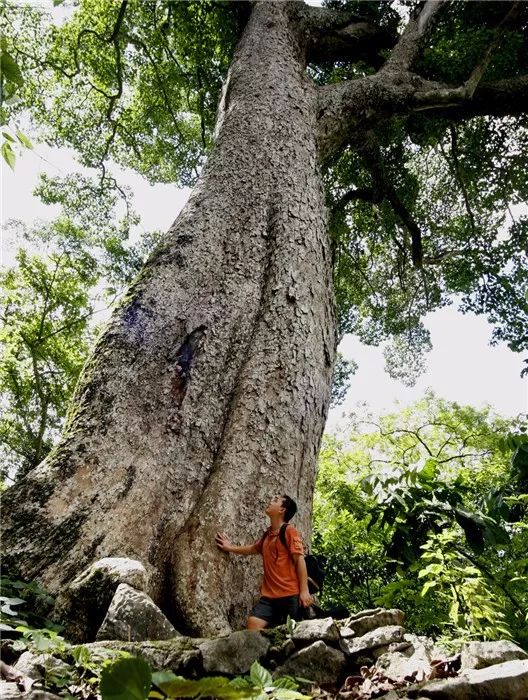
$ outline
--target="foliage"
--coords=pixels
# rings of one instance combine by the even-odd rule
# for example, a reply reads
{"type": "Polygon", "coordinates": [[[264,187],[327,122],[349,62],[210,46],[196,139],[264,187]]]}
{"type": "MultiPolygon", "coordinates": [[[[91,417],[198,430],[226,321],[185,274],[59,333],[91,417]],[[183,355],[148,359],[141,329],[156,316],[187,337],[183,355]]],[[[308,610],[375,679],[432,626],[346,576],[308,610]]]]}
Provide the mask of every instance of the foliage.
{"type": "Polygon", "coordinates": [[[3,575],[0,579],[0,629],[4,634],[14,632],[17,626],[23,626],[27,630],[42,628],[52,631],[57,632],[59,628],[46,618],[53,603],[53,598],[36,582],[26,582],[18,580],[13,580],[3,575]]]}
{"type": "Polygon", "coordinates": [[[17,93],[24,84],[24,78],[17,62],[8,50],[6,37],[1,37],[0,42],[0,124],[2,132],[1,155],[5,162],[14,170],[16,151],[22,148],[33,149],[33,144],[27,135],[20,130],[17,118],[8,120],[4,106],[15,105],[21,101],[17,93]]]}
{"type": "Polygon", "coordinates": [[[122,202],[109,181],[96,183],[83,176],[71,175],[63,179],[42,176],[36,193],[45,204],[61,206],[61,215],[50,223],[38,223],[30,228],[19,222],[11,222],[11,228],[19,240],[28,244],[18,250],[15,266],[0,273],[0,300],[3,328],[0,332],[2,347],[0,358],[0,393],[3,410],[0,420],[2,475],[19,478],[42,461],[57,439],[78,377],[96,333],[93,322],[96,313],[106,312],[124,287],[139,270],[147,250],[153,246],[158,234],[145,235],[139,244],[130,245],[127,240],[138,218],[130,208],[126,191],[122,202]],[[125,212],[118,218],[120,206],[125,212]]]}
{"type": "MultiPolygon", "coordinates": [[[[493,342],[506,342],[514,352],[528,348],[528,306],[525,275],[528,232],[526,216],[517,214],[514,205],[526,201],[527,116],[507,117],[446,118],[431,111],[380,121],[359,148],[351,143],[325,165],[325,185],[331,218],[336,294],[341,333],[353,332],[370,345],[384,343],[387,370],[410,385],[423,369],[431,341],[422,321],[425,314],[457,300],[462,310],[486,315],[494,327],[493,342]],[[419,236],[423,253],[418,265],[411,254],[412,236],[419,236]],[[377,154],[378,169],[372,167],[367,140],[377,154]]],[[[193,184],[212,146],[216,105],[234,50],[249,11],[247,4],[208,0],[153,3],[136,0],[123,3],[83,0],[59,22],[37,7],[5,4],[6,48],[24,81],[17,86],[22,101],[4,106],[5,118],[12,119],[28,108],[37,137],[57,146],[72,146],[84,164],[105,172],[105,163],[112,161],[137,170],[151,181],[193,184]]],[[[506,9],[499,3],[452,3],[444,7],[414,70],[431,80],[466,81],[490,44],[506,9]]],[[[328,7],[351,11],[384,28],[386,46],[352,59],[322,60],[307,66],[308,76],[319,85],[353,80],[376,72],[401,29],[406,4],[381,1],[329,0],[328,7]]],[[[497,80],[527,74],[528,60],[524,39],[526,13],[524,9],[491,54],[481,80],[497,80]]]]}
{"type": "Polygon", "coordinates": [[[334,436],[327,438],[322,450],[315,503],[314,549],[327,557],[335,569],[326,579],[325,603],[336,601],[354,609],[375,604],[400,607],[408,613],[408,625],[417,632],[486,638],[512,636],[526,645],[525,620],[528,562],[526,555],[528,522],[526,462],[528,440],[519,421],[508,421],[493,415],[489,409],[477,410],[444,401],[431,395],[409,408],[376,420],[352,415],[350,429],[354,431],[345,443],[334,436]]]}
{"type": "Polygon", "coordinates": [[[351,360],[347,360],[338,352],[334,369],[332,389],[331,400],[331,407],[335,407],[341,404],[344,400],[350,386],[351,377],[357,371],[357,363],[351,360]]]}
{"type": "Polygon", "coordinates": [[[191,698],[214,697],[223,700],[241,700],[255,698],[262,700],[302,700],[307,697],[297,691],[298,684],[292,678],[286,677],[274,680],[269,672],[256,661],[252,665],[249,676],[235,678],[231,680],[224,677],[205,677],[198,680],[189,680],[167,671],[152,673],[148,664],[143,660],[136,658],[123,658],[106,667],[102,672],[100,689],[102,700],[145,700],[149,698],[191,698]],[[154,689],[150,690],[152,684],[154,689]]]}

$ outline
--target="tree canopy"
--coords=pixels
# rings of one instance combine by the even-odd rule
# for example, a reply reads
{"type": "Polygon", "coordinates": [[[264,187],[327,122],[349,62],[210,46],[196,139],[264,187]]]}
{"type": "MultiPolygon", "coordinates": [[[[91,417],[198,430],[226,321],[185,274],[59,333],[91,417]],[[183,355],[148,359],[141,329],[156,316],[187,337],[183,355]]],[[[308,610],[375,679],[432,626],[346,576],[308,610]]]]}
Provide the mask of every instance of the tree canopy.
{"type": "MultiPolygon", "coordinates": [[[[423,88],[414,108],[382,110],[374,123],[353,122],[323,163],[334,253],[334,275],[341,332],[355,332],[366,344],[392,340],[385,350],[388,371],[410,383],[423,368],[430,339],[422,320],[426,313],[456,300],[461,310],[485,314],[494,327],[492,342],[505,342],[517,353],[527,348],[528,307],[525,277],[528,233],[525,213],[517,205],[526,201],[527,8],[522,2],[436,2],[423,46],[412,36],[413,18],[423,7],[418,3],[331,1],[323,8],[307,8],[322,29],[307,53],[307,79],[323,88],[321,104],[337,85],[352,91],[356,82],[384,70],[389,75],[403,66],[411,70],[423,88]],[[410,16],[408,48],[400,41],[399,52],[383,65],[410,16]]],[[[233,52],[251,7],[249,3],[202,0],[187,2],[123,0],[119,3],[82,0],[62,23],[52,22],[40,8],[5,4],[3,20],[8,31],[3,47],[13,97],[2,109],[3,120],[14,123],[23,109],[31,113],[35,137],[57,146],[73,146],[83,164],[98,169],[101,178],[113,181],[108,166],[112,162],[135,169],[153,182],[193,184],[212,146],[216,107],[233,52]]]]}

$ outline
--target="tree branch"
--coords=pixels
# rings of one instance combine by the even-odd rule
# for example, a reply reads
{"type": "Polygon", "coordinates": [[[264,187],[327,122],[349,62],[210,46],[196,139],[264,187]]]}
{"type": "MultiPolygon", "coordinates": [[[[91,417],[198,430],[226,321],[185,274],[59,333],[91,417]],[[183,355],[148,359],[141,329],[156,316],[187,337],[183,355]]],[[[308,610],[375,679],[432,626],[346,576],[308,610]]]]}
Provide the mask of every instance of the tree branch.
{"type": "Polygon", "coordinates": [[[519,14],[521,2],[514,2],[507,13],[496,27],[494,39],[483,52],[479,60],[475,66],[470,76],[464,85],[464,89],[466,98],[471,99],[487,68],[493,54],[499,47],[506,33],[513,23],[519,14]]]}
{"type": "Polygon", "coordinates": [[[364,138],[364,142],[359,152],[373,178],[375,189],[382,193],[391,205],[394,211],[407,229],[411,237],[411,254],[414,267],[421,268],[423,264],[423,251],[421,231],[411,214],[401,199],[386,173],[375,134],[371,132],[364,138]]]}
{"type": "Polygon", "coordinates": [[[416,15],[411,17],[391,55],[381,70],[385,72],[402,71],[408,71],[418,56],[423,40],[431,29],[439,11],[446,0],[427,0],[416,15]]]}
{"type": "Polygon", "coordinates": [[[373,24],[364,17],[356,13],[330,9],[325,7],[315,7],[306,5],[296,6],[305,39],[307,62],[316,63],[324,63],[340,61],[364,60],[377,68],[384,62],[379,53],[381,49],[393,47],[396,39],[383,27],[373,24]]]}
{"type": "Polygon", "coordinates": [[[359,189],[352,190],[346,193],[335,202],[332,207],[333,212],[344,209],[346,205],[352,201],[361,200],[373,203],[379,203],[383,198],[382,193],[372,188],[357,188],[359,189]]]}
{"type": "Polygon", "coordinates": [[[466,95],[465,86],[455,87],[439,84],[425,83],[422,88],[415,92],[413,100],[413,110],[423,112],[432,117],[443,117],[455,120],[461,120],[483,115],[496,116],[502,116],[522,114],[528,111],[528,74],[498,81],[479,84],[470,99],[466,95]]]}

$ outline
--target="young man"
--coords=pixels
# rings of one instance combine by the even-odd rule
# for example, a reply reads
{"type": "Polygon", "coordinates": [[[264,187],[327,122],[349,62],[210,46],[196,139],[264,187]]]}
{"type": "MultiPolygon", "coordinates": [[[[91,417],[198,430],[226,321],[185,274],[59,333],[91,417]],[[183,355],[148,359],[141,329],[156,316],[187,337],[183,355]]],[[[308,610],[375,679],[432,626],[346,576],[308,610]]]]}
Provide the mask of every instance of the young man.
{"type": "Polygon", "coordinates": [[[314,602],[308,588],[307,573],[301,536],[293,526],[289,525],[285,530],[286,548],[278,536],[282,525],[289,522],[298,509],[294,500],[285,495],[278,495],[271,500],[265,511],[270,520],[270,525],[263,537],[252,544],[244,546],[232,545],[224,533],[217,533],[216,540],[218,547],[224,551],[242,555],[250,555],[261,554],[263,558],[264,575],[261,590],[261,598],[254,607],[247,621],[247,629],[256,630],[286,622],[287,615],[294,619],[298,616],[299,605],[306,608],[314,602]]]}

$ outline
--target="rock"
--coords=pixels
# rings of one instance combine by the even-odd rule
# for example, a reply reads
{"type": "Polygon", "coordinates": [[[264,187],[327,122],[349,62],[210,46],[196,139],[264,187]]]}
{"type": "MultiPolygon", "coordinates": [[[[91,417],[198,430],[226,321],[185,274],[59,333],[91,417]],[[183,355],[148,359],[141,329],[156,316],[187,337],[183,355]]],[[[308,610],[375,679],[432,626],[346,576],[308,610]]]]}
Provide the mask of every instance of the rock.
{"type": "Polygon", "coordinates": [[[149,663],[153,670],[172,670],[175,674],[190,677],[198,676],[203,673],[201,655],[197,645],[204,641],[203,639],[185,637],[177,637],[172,639],[155,642],[136,642],[108,641],[96,642],[85,645],[88,650],[95,656],[107,655],[114,651],[124,651],[143,659],[149,663]]]}
{"type": "Polygon", "coordinates": [[[526,700],[528,696],[528,660],[512,660],[477,670],[469,669],[465,671],[458,677],[437,681],[431,681],[420,687],[406,690],[408,697],[413,699],[442,700],[526,700]]]}
{"type": "Polygon", "coordinates": [[[127,641],[152,641],[168,639],[180,636],[174,627],[146,593],[136,590],[127,584],[122,583],[117,588],[105,618],[96,636],[97,641],[113,639],[127,641]]]}
{"type": "Polygon", "coordinates": [[[339,630],[331,617],[323,619],[306,620],[297,623],[293,631],[292,638],[294,642],[312,642],[316,641],[335,642],[339,642],[339,630]]]}
{"type": "Polygon", "coordinates": [[[282,666],[277,669],[273,675],[277,677],[288,675],[307,679],[319,684],[336,683],[345,666],[345,655],[338,650],[328,646],[322,641],[318,641],[300,650],[288,659],[282,666]]]}
{"type": "Polygon", "coordinates": [[[392,626],[402,626],[405,616],[402,610],[396,609],[379,609],[364,611],[349,618],[345,621],[341,628],[341,637],[348,637],[354,636],[359,637],[379,627],[392,626]]]}
{"type": "Polygon", "coordinates": [[[145,590],[147,585],[147,573],[144,567],[139,561],[127,558],[113,557],[100,559],[86,569],[63,590],[57,599],[55,610],[55,616],[65,621],[64,636],[74,642],[80,642],[93,641],[106,613],[117,588],[122,582],[138,590],[145,590]]]}
{"type": "Polygon", "coordinates": [[[292,655],[295,651],[295,646],[292,640],[288,639],[282,644],[280,648],[280,652],[285,658],[288,656],[292,655]]]}
{"type": "Polygon", "coordinates": [[[369,651],[378,647],[386,646],[392,643],[402,641],[404,630],[401,626],[393,625],[378,628],[367,633],[358,638],[342,638],[340,642],[340,647],[348,656],[360,654],[369,651]]]}
{"type": "Polygon", "coordinates": [[[13,682],[0,682],[0,696],[1,700],[61,700],[59,696],[40,689],[36,689],[32,690],[28,693],[20,689],[17,683],[13,682]]]}
{"type": "Polygon", "coordinates": [[[360,618],[373,615],[383,611],[383,608],[379,607],[372,609],[368,609],[360,611],[350,616],[345,622],[356,620],[360,618]]]}
{"type": "Polygon", "coordinates": [[[270,646],[270,641],[257,631],[244,630],[235,632],[227,636],[204,641],[198,646],[203,658],[203,668],[206,673],[221,673],[234,674],[247,673],[254,661],[259,661],[267,652],[270,646]]]}
{"type": "Polygon", "coordinates": [[[42,681],[46,675],[51,673],[58,677],[68,677],[71,671],[70,666],[61,660],[56,658],[50,654],[35,654],[30,651],[26,651],[20,657],[13,668],[22,675],[36,681],[42,681]]]}
{"type": "Polygon", "coordinates": [[[482,642],[469,642],[464,645],[461,652],[461,665],[462,669],[479,669],[512,660],[519,660],[528,659],[528,654],[513,642],[505,640],[500,641],[482,642]]]}
{"type": "Polygon", "coordinates": [[[394,680],[404,678],[410,679],[423,680],[430,671],[430,664],[434,657],[434,647],[433,642],[425,637],[421,637],[414,635],[405,635],[405,641],[402,643],[389,645],[392,647],[402,647],[402,645],[408,645],[401,649],[394,651],[389,650],[378,658],[376,665],[386,676],[394,680]]]}
{"type": "Polygon", "coordinates": [[[13,682],[0,682],[0,698],[3,700],[22,700],[28,696],[24,691],[20,690],[17,683],[13,682]]]}

